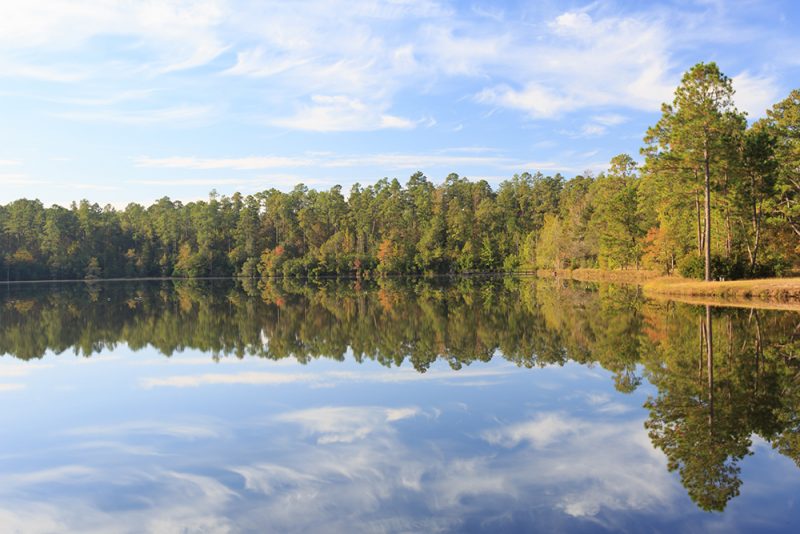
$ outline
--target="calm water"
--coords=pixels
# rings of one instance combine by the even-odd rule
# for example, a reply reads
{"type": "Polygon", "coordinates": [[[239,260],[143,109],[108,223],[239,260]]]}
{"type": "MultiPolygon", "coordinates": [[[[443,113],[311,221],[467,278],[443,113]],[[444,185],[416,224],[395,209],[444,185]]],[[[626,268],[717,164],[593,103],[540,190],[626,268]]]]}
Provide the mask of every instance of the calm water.
{"type": "Polygon", "coordinates": [[[425,283],[240,284],[235,282],[29,285],[0,287],[0,426],[0,529],[4,532],[195,532],[676,531],[800,532],[800,313],[713,308],[649,301],[630,288],[575,285],[527,278],[425,283]]]}

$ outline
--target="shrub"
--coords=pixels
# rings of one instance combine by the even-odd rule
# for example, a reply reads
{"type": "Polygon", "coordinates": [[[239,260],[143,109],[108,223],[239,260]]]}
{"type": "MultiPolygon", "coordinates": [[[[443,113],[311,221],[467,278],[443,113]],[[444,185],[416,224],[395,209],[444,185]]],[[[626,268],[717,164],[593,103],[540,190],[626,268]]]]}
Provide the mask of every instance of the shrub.
{"type": "MultiPolygon", "coordinates": [[[[740,260],[713,255],[711,258],[711,280],[733,280],[746,278],[748,271],[746,263],[740,260]]],[[[704,258],[693,255],[689,255],[681,260],[678,264],[678,269],[681,275],[688,278],[700,279],[704,279],[705,269],[704,258]]]]}

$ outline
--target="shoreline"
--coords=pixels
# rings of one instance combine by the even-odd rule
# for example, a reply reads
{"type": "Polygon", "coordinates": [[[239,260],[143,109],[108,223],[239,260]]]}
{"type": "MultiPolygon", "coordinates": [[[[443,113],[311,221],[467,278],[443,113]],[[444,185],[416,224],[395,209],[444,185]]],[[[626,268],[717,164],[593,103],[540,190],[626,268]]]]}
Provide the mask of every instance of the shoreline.
{"type": "Polygon", "coordinates": [[[647,297],[663,300],[674,300],[694,304],[733,307],[766,308],[800,311],[800,278],[777,278],[706,282],[677,276],[664,276],[654,271],[642,270],[628,270],[610,271],[599,269],[581,269],[569,270],[541,270],[536,273],[542,277],[557,277],[588,282],[602,282],[632,284],[640,286],[647,297]]]}
{"type": "MultiPolygon", "coordinates": [[[[644,270],[608,270],[589,268],[567,269],[508,272],[483,272],[449,273],[433,275],[391,275],[386,278],[429,278],[518,276],[545,279],[566,279],[585,282],[623,284],[640,286],[648,298],[677,301],[692,304],[725,307],[737,307],[800,311],[800,277],[707,282],[675,276],[664,276],[656,271],[644,270]]],[[[114,283],[125,282],[182,281],[186,282],[197,281],[259,279],[242,277],[138,277],[128,278],[53,280],[0,281],[0,285],[9,287],[30,284],[36,285],[60,283],[77,284],[114,283]]],[[[321,280],[337,279],[358,280],[353,276],[326,276],[315,278],[321,280]]],[[[283,277],[270,277],[270,279],[278,279],[283,277]]]]}

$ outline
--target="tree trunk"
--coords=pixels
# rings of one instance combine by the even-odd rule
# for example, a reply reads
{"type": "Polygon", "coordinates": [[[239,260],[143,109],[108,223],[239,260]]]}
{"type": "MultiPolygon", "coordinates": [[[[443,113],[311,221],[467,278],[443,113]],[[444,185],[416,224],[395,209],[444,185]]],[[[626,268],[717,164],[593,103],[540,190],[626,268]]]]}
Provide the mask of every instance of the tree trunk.
{"type": "Polygon", "coordinates": [[[695,189],[695,203],[697,219],[697,239],[698,255],[702,257],[703,251],[703,238],[702,221],[700,203],[699,196],[699,192],[695,189]]]}
{"type": "Polygon", "coordinates": [[[761,218],[761,205],[760,200],[756,196],[756,184],[755,177],[751,175],[752,207],[752,223],[754,234],[754,240],[751,254],[750,255],[750,270],[752,274],[755,270],[757,259],[757,255],[760,242],[761,218]]]}
{"type": "Polygon", "coordinates": [[[711,254],[710,250],[711,238],[711,206],[710,177],[710,167],[708,146],[708,142],[706,139],[704,149],[704,176],[705,188],[704,208],[705,215],[704,250],[705,267],[704,280],[711,281],[711,254]]]}
{"type": "Polygon", "coordinates": [[[726,208],[725,218],[726,240],[726,258],[730,258],[732,255],[733,240],[732,235],[732,225],[729,211],[726,208]]]}
{"type": "Polygon", "coordinates": [[[706,352],[708,372],[708,381],[709,395],[708,399],[709,405],[709,420],[710,424],[713,424],[714,412],[714,380],[713,357],[713,333],[711,311],[711,307],[706,304],[706,352]]]}

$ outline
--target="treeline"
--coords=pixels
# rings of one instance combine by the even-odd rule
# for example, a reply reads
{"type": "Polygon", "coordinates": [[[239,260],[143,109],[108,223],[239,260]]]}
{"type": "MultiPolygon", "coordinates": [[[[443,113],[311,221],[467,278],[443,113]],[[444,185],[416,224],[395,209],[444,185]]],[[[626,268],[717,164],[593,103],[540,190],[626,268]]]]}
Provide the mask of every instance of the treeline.
{"type": "Polygon", "coordinates": [[[509,271],[577,267],[648,268],[706,278],[781,275],[800,268],[800,90],[795,90],[752,126],[732,104],[732,82],[712,64],[699,64],[686,73],[671,105],[664,104],[660,121],[646,132],[642,167],[626,154],[613,157],[608,171],[595,177],[589,173],[571,178],[523,173],[493,188],[485,181],[472,182],[453,173],[437,186],[417,172],[404,184],[387,178],[365,188],[356,183],[345,197],[340,186],[319,192],[301,185],[287,193],[273,189],[252,195],[217,196],[213,191],[208,200],[188,203],[163,198],[148,207],[132,203],[122,211],[83,201],[70,207],[45,207],[37,200],[19,200],[0,207],[0,276],[8,280],[130,277],[279,276],[368,275],[509,271]]]}
{"type": "Polygon", "coordinates": [[[131,203],[123,212],[83,201],[68,209],[57,206],[46,208],[38,201],[19,200],[0,208],[1,272],[8,280],[172,276],[185,277],[240,276],[309,276],[354,274],[425,273],[514,270],[535,256],[535,238],[544,223],[544,216],[557,210],[564,178],[525,174],[513,178],[494,192],[486,181],[472,182],[453,173],[438,187],[416,172],[403,187],[398,180],[385,179],[366,187],[354,186],[346,198],[338,185],[327,191],[314,191],[301,185],[286,193],[274,189],[253,195],[211,196],[208,201],[186,203],[163,198],[147,208],[131,203]]]}

